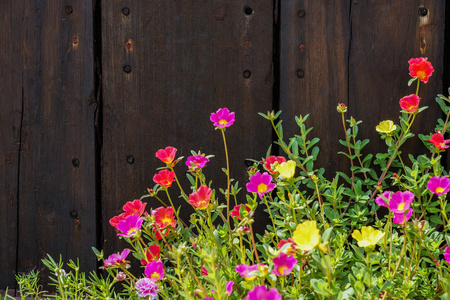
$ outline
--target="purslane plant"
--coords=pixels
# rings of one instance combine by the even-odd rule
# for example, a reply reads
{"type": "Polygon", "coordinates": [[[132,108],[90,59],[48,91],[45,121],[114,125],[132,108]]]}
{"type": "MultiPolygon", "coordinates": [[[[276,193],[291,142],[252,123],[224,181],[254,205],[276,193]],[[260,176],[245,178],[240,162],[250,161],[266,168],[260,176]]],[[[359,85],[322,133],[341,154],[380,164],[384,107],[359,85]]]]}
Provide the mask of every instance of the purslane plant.
{"type": "MultiPolygon", "coordinates": [[[[446,118],[437,120],[436,133],[418,135],[430,153],[416,156],[403,154],[401,148],[405,141],[415,136],[411,129],[413,123],[426,108],[420,106],[419,88],[421,82],[426,84],[434,70],[426,57],[409,60],[410,86],[416,81],[415,92],[400,99],[400,116],[397,124],[392,120],[383,120],[375,128],[388,147],[385,153],[370,154],[365,151],[370,140],[358,140],[358,128],[362,122],[352,118],[345,120],[346,104],[338,103],[337,110],[342,116],[343,134],[341,154],[346,156],[350,163],[349,172],[339,171],[330,181],[324,177],[324,169],[314,165],[319,153],[318,138],[309,138],[312,129],[306,126],[308,115],[294,118],[300,130],[294,137],[284,139],[280,117],[281,112],[260,114],[271,123],[278,138],[276,142],[284,155],[271,155],[270,150],[264,159],[255,161],[248,171],[249,180],[244,191],[231,177],[225,132],[234,128],[235,114],[224,107],[211,114],[210,119],[221,133],[226,153],[224,173],[227,178],[227,187],[218,189],[202,173],[212,156],[194,152],[186,160],[190,190],[183,190],[176,174],[184,157],[176,158],[177,148],[169,146],[157,151],[156,156],[164,165],[153,178],[155,185],[141,198],[126,203],[121,214],[109,220],[119,236],[131,246],[106,257],[102,251],[94,250],[104,269],[106,278],[92,273],[89,278],[79,274],[73,261],[69,265],[72,271],[62,273],[62,266],[49,257],[44,262],[56,275],[53,279],[60,299],[220,299],[429,299],[448,299],[450,286],[450,244],[447,194],[450,190],[450,178],[441,161],[441,154],[450,146],[444,135],[449,132],[450,99],[440,94],[436,99],[446,118]],[[263,235],[256,234],[253,228],[255,213],[260,205],[271,218],[263,235]],[[189,220],[183,220],[178,213],[182,205],[190,205],[194,211],[189,220]],[[148,208],[144,200],[151,196],[161,203],[160,207],[148,208]],[[142,265],[139,273],[131,274],[130,264],[142,265]]],[[[21,276],[20,286],[25,290],[26,283],[21,276]]]]}

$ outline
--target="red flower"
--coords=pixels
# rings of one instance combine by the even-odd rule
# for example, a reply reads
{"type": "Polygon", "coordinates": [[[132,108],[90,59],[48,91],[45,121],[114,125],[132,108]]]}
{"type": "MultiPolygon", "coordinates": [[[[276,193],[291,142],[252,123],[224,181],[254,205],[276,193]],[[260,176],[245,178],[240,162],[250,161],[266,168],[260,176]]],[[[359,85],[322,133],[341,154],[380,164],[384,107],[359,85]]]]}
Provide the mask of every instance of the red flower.
{"type": "Polygon", "coordinates": [[[141,259],[141,264],[143,265],[147,265],[147,263],[148,263],[155,260],[159,260],[160,258],[160,246],[155,244],[150,246],[149,246],[146,252],[146,259],[141,259]]]}
{"type": "MultiPolygon", "coordinates": [[[[233,210],[230,213],[230,214],[232,217],[236,217],[239,220],[241,220],[240,211],[241,205],[236,205],[238,206],[235,206],[233,210]]],[[[250,213],[251,209],[245,204],[244,203],[245,208],[248,213],[250,213]]]]}
{"type": "Polygon", "coordinates": [[[419,105],[420,99],[416,94],[411,94],[400,99],[399,103],[402,109],[406,110],[409,113],[413,113],[417,111],[419,105]]]}
{"type": "Polygon", "coordinates": [[[271,165],[273,165],[276,161],[279,165],[280,164],[287,161],[286,160],[284,157],[280,156],[270,156],[266,158],[264,164],[266,170],[269,171],[270,174],[276,174],[276,170],[272,170],[271,165]]]}
{"type": "Polygon", "coordinates": [[[174,215],[174,211],[173,207],[168,206],[170,207],[164,208],[166,207],[160,207],[154,210],[153,209],[152,215],[154,216],[157,226],[161,229],[163,229],[168,226],[175,227],[176,225],[176,221],[174,215]]]}
{"type": "Polygon", "coordinates": [[[163,162],[167,164],[171,164],[173,161],[174,160],[177,149],[173,147],[169,146],[164,149],[161,149],[157,151],[155,156],[161,160],[163,162]]]}
{"type": "Polygon", "coordinates": [[[142,201],[138,199],[136,199],[132,202],[128,202],[123,206],[123,210],[124,210],[126,214],[131,215],[136,214],[140,216],[142,215],[144,211],[147,204],[148,203],[142,203],[142,201]]]}
{"type": "Polygon", "coordinates": [[[446,144],[450,143],[450,140],[444,140],[444,138],[442,134],[440,133],[436,133],[432,135],[431,139],[426,140],[431,143],[438,149],[446,149],[450,147],[450,146],[446,144]]]}
{"type": "Polygon", "coordinates": [[[211,194],[212,190],[209,187],[205,186],[201,186],[196,192],[189,195],[189,199],[190,199],[188,202],[198,209],[206,209],[208,206],[210,202],[211,194]]]}
{"type": "Polygon", "coordinates": [[[155,233],[155,237],[157,240],[161,240],[162,239],[162,235],[160,234],[164,234],[164,237],[167,237],[170,232],[170,228],[164,229],[159,228],[159,231],[156,227],[158,226],[156,225],[157,226],[153,228],[153,230],[155,233]]]}
{"type": "Polygon", "coordinates": [[[408,61],[409,65],[409,69],[411,77],[416,78],[417,78],[423,82],[426,83],[432,74],[434,70],[434,69],[430,62],[427,61],[427,58],[419,57],[421,58],[413,58],[408,61]]]}
{"type": "Polygon", "coordinates": [[[127,213],[123,213],[118,216],[115,216],[109,220],[110,225],[116,228],[117,228],[117,225],[121,222],[119,221],[125,220],[125,219],[128,215],[127,213]]]}
{"type": "Polygon", "coordinates": [[[292,238],[288,238],[287,240],[282,239],[277,245],[278,249],[281,249],[283,246],[284,245],[288,243],[292,243],[291,244],[288,248],[287,247],[286,254],[290,255],[294,255],[298,250],[295,247],[296,243],[295,242],[292,238]]]}
{"type": "Polygon", "coordinates": [[[159,174],[154,175],[153,180],[155,183],[159,184],[164,187],[170,187],[175,177],[175,173],[166,169],[162,170],[158,173],[159,174]]]}

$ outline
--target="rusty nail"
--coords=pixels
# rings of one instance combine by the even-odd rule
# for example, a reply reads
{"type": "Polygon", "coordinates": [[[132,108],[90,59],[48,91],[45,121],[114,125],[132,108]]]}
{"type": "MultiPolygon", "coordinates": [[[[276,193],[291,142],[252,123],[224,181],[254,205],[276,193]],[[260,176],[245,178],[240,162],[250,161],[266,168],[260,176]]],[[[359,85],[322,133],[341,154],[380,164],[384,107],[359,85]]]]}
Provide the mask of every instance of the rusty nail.
{"type": "Polygon", "coordinates": [[[300,51],[303,52],[305,48],[305,45],[304,44],[300,44],[299,47],[300,51]]]}
{"type": "Polygon", "coordinates": [[[128,7],[124,7],[122,10],[123,15],[128,16],[130,13],[130,9],[128,7]]]}
{"type": "Polygon", "coordinates": [[[297,11],[297,15],[300,17],[304,17],[305,15],[305,10],[302,8],[297,11]]]}
{"type": "Polygon", "coordinates": [[[250,41],[246,41],[244,45],[246,47],[250,47],[251,46],[251,42],[250,41]]]}
{"type": "Polygon", "coordinates": [[[78,39],[76,36],[72,38],[74,39],[72,40],[73,44],[76,44],[74,45],[78,44],[78,39]]]}
{"type": "Polygon", "coordinates": [[[73,158],[75,159],[72,159],[72,163],[74,165],[72,166],[79,167],[80,163],[80,162],[77,158],[73,158]]]}
{"type": "Polygon", "coordinates": [[[132,155],[128,155],[126,158],[126,159],[129,164],[133,164],[134,162],[134,157],[132,155]]]}
{"type": "Polygon", "coordinates": [[[244,13],[247,15],[251,15],[253,13],[253,9],[251,7],[245,6],[244,9],[244,13]]]}
{"type": "Polygon", "coordinates": [[[299,68],[299,69],[296,70],[296,74],[298,78],[303,78],[304,76],[304,72],[303,70],[299,68]]]}
{"type": "Polygon", "coordinates": [[[129,65],[124,65],[123,70],[125,73],[131,73],[131,66],[129,65]]]}
{"type": "Polygon", "coordinates": [[[130,50],[132,48],[132,44],[131,41],[128,41],[125,46],[126,48],[126,49],[130,50]]]}
{"type": "Polygon", "coordinates": [[[418,12],[418,13],[420,17],[424,17],[427,16],[428,12],[428,10],[424,7],[419,7],[418,12]]]}
{"type": "Polygon", "coordinates": [[[70,216],[75,219],[79,217],[78,212],[75,210],[71,210],[70,212],[70,216]]]}
{"type": "Polygon", "coordinates": [[[65,8],[65,13],[67,14],[71,14],[73,12],[73,8],[69,5],[68,4],[65,8]]]}
{"type": "Polygon", "coordinates": [[[245,70],[243,73],[244,78],[248,78],[247,79],[251,77],[251,71],[249,70],[245,70]]]}

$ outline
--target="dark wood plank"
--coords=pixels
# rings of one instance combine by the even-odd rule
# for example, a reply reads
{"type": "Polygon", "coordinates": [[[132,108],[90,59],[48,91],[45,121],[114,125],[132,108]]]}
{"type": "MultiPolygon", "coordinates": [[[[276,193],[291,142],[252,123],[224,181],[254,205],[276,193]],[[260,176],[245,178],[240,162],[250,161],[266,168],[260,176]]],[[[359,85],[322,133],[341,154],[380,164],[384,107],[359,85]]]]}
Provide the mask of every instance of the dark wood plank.
{"type": "Polygon", "coordinates": [[[17,225],[17,188],[20,142],[21,115],[22,111],[22,73],[21,68],[22,64],[21,49],[19,43],[13,42],[20,37],[20,29],[16,26],[21,20],[20,16],[13,13],[13,5],[11,1],[2,1],[0,4],[0,54],[0,101],[2,105],[0,112],[0,181],[2,185],[0,196],[0,204],[2,208],[0,212],[0,289],[8,286],[13,287],[15,282],[14,277],[16,269],[17,225]]]}
{"type": "MultiPolygon", "coordinates": [[[[415,132],[427,133],[434,128],[432,121],[441,114],[434,101],[435,95],[442,91],[444,15],[444,1],[353,1],[281,1],[281,39],[280,104],[286,124],[293,127],[285,132],[292,135],[296,132],[293,116],[310,113],[309,125],[314,126],[313,135],[321,138],[318,167],[326,167],[328,175],[349,167],[347,159],[336,152],[346,150],[336,141],[345,137],[340,116],[336,111],[336,103],[343,102],[350,106],[346,118],[353,117],[364,122],[360,125],[360,137],[372,140],[365,152],[385,151],[386,146],[375,130],[375,126],[384,119],[391,119],[398,123],[399,105],[399,98],[415,92],[414,88],[406,86],[409,79],[408,60],[413,57],[427,56],[436,68],[431,80],[421,88],[422,104],[430,106],[426,116],[420,117],[413,128],[415,132]],[[428,9],[428,17],[419,17],[418,10],[421,5],[428,9]],[[300,68],[303,72],[304,76],[300,78],[296,74],[300,68]],[[304,45],[303,52],[298,45],[304,45]]],[[[417,139],[407,145],[406,151],[418,152],[421,142],[417,139]]]]}
{"type": "Polygon", "coordinates": [[[295,116],[310,114],[305,125],[314,127],[308,138],[319,137],[321,140],[319,144],[320,149],[319,158],[315,165],[317,168],[323,167],[327,170],[327,174],[333,174],[333,170],[350,165],[343,156],[339,160],[336,153],[342,150],[337,138],[345,138],[340,115],[336,111],[336,107],[339,102],[347,102],[348,94],[348,57],[350,34],[349,1],[314,1],[282,0],[280,5],[280,106],[285,132],[285,140],[300,132],[295,122],[295,116]]]}
{"type": "MultiPolygon", "coordinates": [[[[214,181],[213,188],[226,187],[226,178],[220,169],[226,166],[221,133],[215,130],[209,119],[211,113],[222,107],[227,107],[236,113],[236,123],[226,131],[231,161],[231,176],[238,179],[242,187],[247,180],[245,158],[263,158],[271,140],[270,124],[256,114],[260,111],[265,112],[272,109],[272,1],[168,1],[164,0],[136,2],[110,0],[102,2],[103,18],[103,79],[104,119],[102,184],[102,199],[105,236],[105,252],[109,254],[121,250],[116,235],[108,220],[119,213],[123,204],[146,193],[146,188],[154,185],[152,178],[162,163],[154,156],[157,150],[170,145],[178,149],[177,156],[190,156],[190,149],[216,155],[204,170],[208,179],[214,181]],[[244,6],[249,6],[253,12],[246,16],[244,6]],[[246,69],[251,72],[250,78],[244,78],[243,74],[246,69]],[[128,64],[132,71],[126,74],[123,69],[128,64]],[[127,16],[121,12],[126,6],[130,10],[127,16]],[[133,163],[127,162],[127,156],[133,156],[133,163]]],[[[178,175],[186,186],[185,171],[185,160],[176,167],[178,175]]],[[[178,207],[181,202],[177,200],[178,188],[174,186],[170,191],[178,207]]],[[[149,202],[148,208],[161,206],[157,201],[147,198],[149,202]]],[[[184,203],[182,214],[186,218],[190,211],[184,203]]],[[[241,192],[240,201],[246,199],[241,192]]]]}
{"type": "Polygon", "coordinates": [[[96,259],[92,252],[91,247],[96,245],[96,224],[94,122],[94,108],[91,96],[94,90],[93,69],[92,1],[84,0],[74,2],[68,5],[66,1],[27,1],[21,2],[21,9],[14,8],[16,12],[22,13],[22,23],[14,24],[20,28],[20,38],[16,41],[20,46],[23,63],[22,75],[23,103],[23,116],[19,179],[19,219],[18,272],[25,272],[42,266],[41,259],[49,254],[58,259],[61,254],[64,261],[79,258],[83,270],[93,270],[96,265],[96,259]]]}

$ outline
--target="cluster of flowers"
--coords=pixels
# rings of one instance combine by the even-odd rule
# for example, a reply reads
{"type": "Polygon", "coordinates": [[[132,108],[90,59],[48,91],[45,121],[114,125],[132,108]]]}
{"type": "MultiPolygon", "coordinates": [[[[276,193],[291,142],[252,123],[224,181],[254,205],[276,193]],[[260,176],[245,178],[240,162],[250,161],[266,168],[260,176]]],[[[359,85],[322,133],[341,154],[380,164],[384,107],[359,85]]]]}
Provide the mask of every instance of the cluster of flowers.
{"type": "MultiPolygon", "coordinates": [[[[161,247],[156,243],[149,245],[142,240],[141,231],[157,240],[165,239],[181,222],[173,206],[162,206],[145,213],[146,203],[136,199],[123,205],[124,212],[110,220],[110,224],[116,228],[118,236],[137,240],[144,257],[140,262],[144,267],[144,277],[136,280],[134,287],[141,298],[156,299],[159,291],[164,287],[160,284],[165,272],[161,256],[161,247]],[[152,231],[142,226],[144,221],[151,225],[152,231]]],[[[323,254],[329,252],[328,242],[322,242],[320,230],[316,220],[307,220],[297,224],[290,238],[280,240],[277,245],[278,251],[276,256],[265,263],[247,264],[243,262],[233,269],[246,281],[250,282],[257,277],[263,278],[269,274],[281,277],[289,276],[300,260],[304,260],[305,254],[316,248],[323,254]]],[[[282,156],[269,156],[261,162],[265,171],[252,170],[246,187],[247,192],[255,194],[264,202],[266,196],[276,188],[278,182],[294,183],[297,163],[282,156]]],[[[395,192],[388,190],[381,193],[375,200],[376,204],[388,208],[394,224],[405,226],[413,214],[412,204],[414,200],[414,194],[408,190],[395,192]]],[[[156,157],[166,164],[166,168],[154,175],[153,180],[158,186],[157,190],[149,190],[149,195],[155,197],[160,190],[167,190],[175,180],[178,183],[173,167],[182,159],[175,159],[177,149],[170,146],[156,151],[156,157]]],[[[355,229],[351,234],[359,246],[370,252],[386,233],[369,226],[364,226],[359,230],[355,229]]],[[[184,195],[187,202],[191,204],[196,211],[210,209],[212,189],[202,181],[197,189],[188,195],[184,195]]],[[[409,70],[412,78],[426,83],[434,70],[427,58],[418,58],[409,60],[409,70]]],[[[120,280],[132,275],[127,272],[129,261],[126,260],[130,250],[125,248],[121,253],[112,254],[104,262],[104,268],[121,268],[116,277],[120,280]]],[[[245,300],[282,299],[282,296],[276,287],[270,288],[264,284],[249,287],[245,300]]],[[[217,128],[223,131],[235,122],[235,114],[226,108],[222,108],[211,114],[210,119],[217,128]]],[[[434,176],[429,180],[427,185],[430,192],[440,197],[450,191],[450,179],[445,176],[434,176]]],[[[417,93],[400,98],[400,106],[403,112],[414,115],[418,113],[420,100],[417,93]]],[[[208,157],[200,153],[187,158],[186,165],[190,171],[199,174],[209,161],[208,157]]],[[[235,205],[229,213],[238,223],[245,218],[253,216],[254,211],[246,204],[235,205]]],[[[443,134],[439,132],[432,135],[428,141],[436,148],[435,152],[438,153],[449,147],[450,140],[444,140],[443,134]]],[[[392,120],[381,121],[375,129],[389,138],[398,128],[392,120]]],[[[232,296],[234,281],[226,280],[226,296],[232,296]]],[[[450,264],[450,247],[445,247],[444,257],[450,264]]],[[[347,109],[344,104],[338,104],[338,111],[343,112],[347,109]]],[[[208,276],[208,270],[202,267],[202,276],[208,276]]],[[[209,295],[202,300],[215,299],[209,295]]],[[[194,242],[191,247],[197,247],[194,242]]],[[[212,289],[209,294],[215,294],[212,289]]],[[[246,226],[243,230],[249,230],[246,226]]]]}

